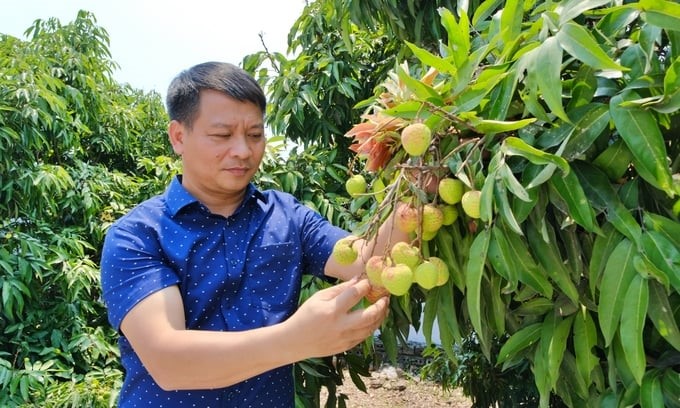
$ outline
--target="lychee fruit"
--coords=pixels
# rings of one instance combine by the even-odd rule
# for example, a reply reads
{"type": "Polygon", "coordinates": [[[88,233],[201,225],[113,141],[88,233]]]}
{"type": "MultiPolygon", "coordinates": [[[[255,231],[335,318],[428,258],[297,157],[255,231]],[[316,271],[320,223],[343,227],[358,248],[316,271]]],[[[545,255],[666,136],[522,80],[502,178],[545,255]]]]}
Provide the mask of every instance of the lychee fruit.
{"type": "Polygon", "coordinates": [[[418,226],[418,212],[417,208],[411,205],[406,204],[402,204],[397,207],[395,214],[395,224],[399,230],[406,233],[410,233],[416,230],[418,226]]]}
{"type": "Polygon", "coordinates": [[[427,257],[427,261],[435,265],[437,272],[437,286],[442,286],[448,281],[449,277],[449,270],[444,260],[438,257],[434,256],[427,257]]]}
{"type": "Polygon", "coordinates": [[[430,241],[433,239],[434,239],[438,232],[438,230],[436,231],[427,231],[423,230],[422,233],[422,235],[420,235],[420,239],[424,241],[430,241]]]}
{"type": "Polygon", "coordinates": [[[368,293],[365,297],[368,302],[372,304],[374,303],[382,297],[388,296],[391,294],[390,293],[385,287],[381,286],[371,285],[371,288],[368,293]]]}
{"type": "Polygon", "coordinates": [[[360,174],[355,174],[348,179],[345,183],[345,187],[348,194],[352,197],[356,197],[360,195],[365,193],[367,188],[367,183],[364,177],[360,174]]]}
{"type": "Polygon", "coordinates": [[[428,232],[435,232],[439,230],[443,224],[443,214],[441,210],[436,206],[432,204],[425,204],[423,207],[422,221],[422,225],[423,231],[428,232]]]}
{"type": "Polygon", "coordinates": [[[392,260],[394,264],[404,264],[411,268],[415,268],[421,261],[420,256],[420,252],[418,248],[407,243],[408,242],[397,242],[391,249],[390,253],[392,260]]]}
{"type": "Polygon", "coordinates": [[[471,190],[464,193],[462,197],[461,202],[464,212],[470,217],[476,219],[480,217],[481,197],[481,192],[478,190],[471,190]]]}
{"type": "Polygon", "coordinates": [[[381,275],[384,268],[392,264],[390,258],[380,255],[374,255],[367,260],[365,267],[365,271],[368,279],[372,285],[383,286],[381,279],[381,275]]]}
{"type": "Polygon", "coordinates": [[[459,215],[458,209],[453,205],[441,205],[440,209],[443,215],[442,225],[451,225],[458,219],[459,215]]]}
{"type": "Polygon", "coordinates": [[[462,181],[455,178],[448,177],[442,179],[439,181],[438,190],[439,195],[444,202],[448,204],[456,204],[461,201],[464,191],[464,185],[462,181]]]}
{"type": "Polygon", "coordinates": [[[436,286],[438,281],[438,271],[437,266],[433,263],[427,260],[426,260],[419,264],[413,271],[413,278],[415,282],[425,289],[430,289],[436,286]]]}
{"type": "Polygon", "coordinates": [[[356,238],[349,236],[341,239],[337,241],[333,248],[332,255],[338,264],[343,265],[350,265],[357,259],[358,255],[357,251],[353,248],[352,243],[356,238]]]}
{"type": "Polygon", "coordinates": [[[392,295],[399,296],[406,294],[409,290],[413,282],[413,274],[412,270],[408,265],[402,264],[395,264],[384,269],[381,278],[384,286],[392,295]]]}
{"type": "Polygon", "coordinates": [[[422,123],[414,123],[405,127],[401,132],[401,140],[402,146],[407,153],[412,156],[421,156],[426,152],[430,144],[432,136],[430,128],[426,125],[422,123]]]}

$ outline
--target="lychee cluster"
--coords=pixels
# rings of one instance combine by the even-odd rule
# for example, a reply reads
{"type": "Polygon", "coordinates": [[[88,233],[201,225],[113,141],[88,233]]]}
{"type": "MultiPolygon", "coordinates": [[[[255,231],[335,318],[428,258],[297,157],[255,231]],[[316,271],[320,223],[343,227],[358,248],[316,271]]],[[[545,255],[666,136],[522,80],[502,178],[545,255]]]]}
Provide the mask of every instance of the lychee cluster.
{"type": "Polygon", "coordinates": [[[366,276],[374,287],[383,288],[392,295],[399,296],[406,294],[414,283],[427,290],[443,285],[449,280],[449,272],[448,268],[443,260],[434,256],[422,259],[419,248],[405,242],[398,242],[391,249],[388,255],[375,255],[368,259],[365,268],[366,276]]]}
{"type": "MultiPolygon", "coordinates": [[[[361,175],[353,175],[346,181],[346,191],[354,198],[364,195],[373,195],[378,205],[376,213],[384,213],[383,209],[388,208],[392,211],[395,227],[407,234],[411,241],[396,243],[387,254],[377,255],[367,260],[365,273],[374,288],[376,297],[387,293],[397,296],[406,295],[414,282],[426,290],[445,284],[449,276],[449,269],[445,261],[422,250],[424,245],[436,237],[441,228],[453,225],[463,212],[471,222],[481,217],[481,192],[470,188],[460,179],[451,174],[445,159],[440,157],[439,144],[441,140],[424,121],[414,121],[402,128],[400,133],[395,132],[405,155],[394,156],[402,163],[394,162],[382,169],[372,181],[370,191],[365,178],[361,175]],[[384,180],[390,183],[385,187],[384,180]]],[[[333,253],[338,263],[345,265],[353,263],[358,256],[350,243],[340,241],[333,253]]]]}

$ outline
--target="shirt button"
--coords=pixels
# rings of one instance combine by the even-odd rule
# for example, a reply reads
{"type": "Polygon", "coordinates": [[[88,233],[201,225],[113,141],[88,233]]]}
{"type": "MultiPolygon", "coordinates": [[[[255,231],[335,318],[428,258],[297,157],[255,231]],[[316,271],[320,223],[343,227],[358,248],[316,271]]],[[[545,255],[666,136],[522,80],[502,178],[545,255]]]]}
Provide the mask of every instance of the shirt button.
{"type": "Polygon", "coordinates": [[[231,262],[230,262],[232,266],[235,266],[239,263],[235,260],[231,260],[231,262]]]}

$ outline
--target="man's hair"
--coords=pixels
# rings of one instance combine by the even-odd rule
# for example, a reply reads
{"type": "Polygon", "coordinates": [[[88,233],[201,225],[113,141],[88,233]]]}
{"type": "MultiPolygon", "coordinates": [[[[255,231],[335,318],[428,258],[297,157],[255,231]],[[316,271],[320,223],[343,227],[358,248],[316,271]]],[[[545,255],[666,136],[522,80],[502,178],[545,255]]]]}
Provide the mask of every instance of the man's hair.
{"type": "Polygon", "coordinates": [[[192,67],[183,71],[172,80],[169,86],[166,99],[167,108],[170,119],[178,121],[191,128],[198,113],[201,91],[207,89],[215,90],[223,93],[227,96],[242,102],[250,102],[259,107],[264,114],[266,107],[266,97],[262,89],[252,76],[244,70],[230,63],[218,62],[206,62],[192,67]]]}

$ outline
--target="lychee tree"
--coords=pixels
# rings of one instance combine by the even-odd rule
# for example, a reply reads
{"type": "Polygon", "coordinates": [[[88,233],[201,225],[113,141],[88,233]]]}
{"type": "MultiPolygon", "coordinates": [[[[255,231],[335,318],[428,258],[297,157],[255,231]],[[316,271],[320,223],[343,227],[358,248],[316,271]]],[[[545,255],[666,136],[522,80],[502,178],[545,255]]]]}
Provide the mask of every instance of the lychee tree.
{"type": "MultiPolygon", "coordinates": [[[[543,406],[555,398],[568,406],[680,406],[680,223],[677,216],[680,211],[680,4],[671,1],[651,0],[632,2],[595,0],[506,2],[488,0],[471,7],[460,1],[456,9],[439,8],[440,22],[446,33],[436,51],[406,42],[415,59],[397,65],[370,100],[362,102],[363,118],[347,134],[370,187],[353,200],[363,200],[364,216],[353,232],[371,239],[381,221],[394,210],[411,227],[412,245],[418,248],[418,261],[410,266],[410,289],[393,292],[392,313],[380,332],[384,343],[394,354],[397,341],[406,337],[411,326],[421,327],[429,343],[436,323],[443,349],[454,359],[454,345],[473,334],[486,357],[505,370],[528,362],[543,406]],[[435,284],[413,284],[413,271],[432,256],[444,261],[449,279],[435,284]],[[456,211],[443,222],[446,207],[456,211]],[[412,147],[413,138],[425,144],[412,147]]],[[[385,254],[381,284],[396,276],[394,267],[399,264],[399,283],[403,286],[406,262],[394,263],[392,252],[385,254]]]]}

